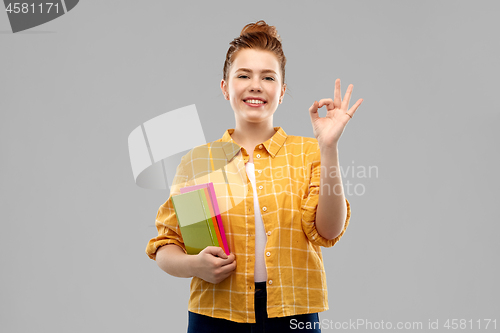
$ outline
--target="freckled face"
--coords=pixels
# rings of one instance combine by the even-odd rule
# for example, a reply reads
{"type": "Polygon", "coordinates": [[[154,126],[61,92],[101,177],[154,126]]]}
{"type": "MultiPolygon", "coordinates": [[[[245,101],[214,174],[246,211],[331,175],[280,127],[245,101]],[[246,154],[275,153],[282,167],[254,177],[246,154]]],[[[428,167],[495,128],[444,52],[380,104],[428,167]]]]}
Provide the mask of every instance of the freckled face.
{"type": "Polygon", "coordinates": [[[278,107],[280,97],[284,94],[285,90],[282,86],[279,63],[277,57],[272,53],[268,51],[249,49],[243,49],[237,53],[228,74],[228,79],[225,83],[230,102],[237,118],[250,122],[260,122],[272,116],[278,107]]]}

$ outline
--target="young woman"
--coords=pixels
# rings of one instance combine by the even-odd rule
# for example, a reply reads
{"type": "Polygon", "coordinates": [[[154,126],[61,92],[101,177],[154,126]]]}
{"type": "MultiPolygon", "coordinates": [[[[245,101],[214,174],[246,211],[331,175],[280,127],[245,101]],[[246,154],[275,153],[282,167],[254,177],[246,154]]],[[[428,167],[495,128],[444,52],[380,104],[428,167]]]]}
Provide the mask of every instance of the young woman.
{"type": "MultiPolygon", "coordinates": [[[[226,255],[222,248],[209,246],[196,255],[187,255],[170,197],[159,209],[156,221],[158,236],[149,241],[146,252],[165,272],[178,277],[192,277],[189,305],[189,332],[294,332],[298,331],[321,332],[318,313],[328,309],[326,278],[320,246],[331,247],[342,237],[349,223],[350,205],[344,196],[338,158],[338,142],[345,127],[361,103],[361,98],[349,109],[349,103],[353,87],[349,86],[343,100],[340,95],[340,79],[335,82],[334,99],[322,99],[313,103],[309,110],[315,138],[288,135],[282,128],[273,126],[273,115],[286,93],[285,74],[286,60],[276,28],[261,21],[244,26],[240,36],[231,41],[224,66],[221,90],[234,111],[236,125],[214,143],[235,145],[236,151],[225,152],[228,163],[238,156],[243,162],[244,182],[248,190],[236,205],[221,215],[226,234],[230,240],[230,255],[226,255]],[[327,106],[327,117],[320,118],[317,109],[327,106]]],[[[194,158],[185,156],[182,161],[186,164],[194,158]]],[[[171,196],[180,192],[172,190],[171,196]]],[[[178,174],[185,168],[179,167],[178,174]]]]}

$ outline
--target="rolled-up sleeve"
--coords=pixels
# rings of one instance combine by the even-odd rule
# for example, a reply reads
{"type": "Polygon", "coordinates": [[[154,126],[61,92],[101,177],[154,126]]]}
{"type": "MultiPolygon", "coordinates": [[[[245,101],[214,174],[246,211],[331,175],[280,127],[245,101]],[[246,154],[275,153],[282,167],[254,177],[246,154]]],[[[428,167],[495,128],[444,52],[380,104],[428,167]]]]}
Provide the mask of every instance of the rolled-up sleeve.
{"type": "Polygon", "coordinates": [[[320,189],[320,178],[321,166],[319,150],[314,155],[314,160],[309,164],[310,176],[310,180],[307,194],[303,197],[301,206],[302,220],[302,227],[304,232],[311,243],[318,246],[331,247],[337,243],[346,231],[349,223],[351,213],[350,204],[346,198],[347,211],[346,222],[345,220],[343,231],[335,238],[330,240],[320,235],[316,227],[316,214],[318,205],[320,189]]]}
{"type": "Polygon", "coordinates": [[[179,246],[187,253],[178,224],[174,209],[172,203],[170,196],[166,203],[159,208],[155,224],[158,232],[158,236],[151,239],[149,241],[146,248],[146,253],[151,259],[156,260],[156,251],[162,246],[169,244],[175,244],[179,246]]]}
{"type": "Polygon", "coordinates": [[[180,188],[181,188],[189,184],[188,181],[189,176],[185,174],[185,169],[183,166],[186,160],[184,155],[182,159],[181,163],[178,167],[176,173],[168,200],[159,208],[156,219],[155,224],[158,232],[157,236],[149,240],[146,249],[146,253],[151,259],[156,260],[156,251],[162,246],[169,244],[175,244],[182,248],[186,254],[187,253],[178,223],[172,201],[172,196],[180,194],[180,188]]]}

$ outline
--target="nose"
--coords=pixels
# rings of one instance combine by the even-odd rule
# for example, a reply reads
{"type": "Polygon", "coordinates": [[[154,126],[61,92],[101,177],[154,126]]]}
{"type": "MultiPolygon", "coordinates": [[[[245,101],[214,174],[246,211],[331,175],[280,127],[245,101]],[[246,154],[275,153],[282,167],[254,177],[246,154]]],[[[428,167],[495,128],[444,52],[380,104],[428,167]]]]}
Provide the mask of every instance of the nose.
{"type": "Polygon", "coordinates": [[[260,78],[256,77],[250,81],[250,83],[249,87],[250,91],[261,91],[261,82],[260,78]]]}

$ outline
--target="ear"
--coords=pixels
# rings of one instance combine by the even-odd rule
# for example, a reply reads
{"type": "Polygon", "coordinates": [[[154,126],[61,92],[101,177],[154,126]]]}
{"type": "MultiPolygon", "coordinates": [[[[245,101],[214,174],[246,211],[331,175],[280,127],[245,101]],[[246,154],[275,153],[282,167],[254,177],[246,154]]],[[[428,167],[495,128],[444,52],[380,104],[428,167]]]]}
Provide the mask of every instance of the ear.
{"type": "Polygon", "coordinates": [[[285,84],[283,84],[283,86],[281,90],[280,99],[280,104],[281,104],[285,93],[287,88],[287,85],[285,84]]]}
{"type": "Polygon", "coordinates": [[[226,100],[229,100],[229,96],[228,95],[226,83],[225,83],[224,79],[221,80],[221,84],[220,86],[223,94],[226,100]]]}

